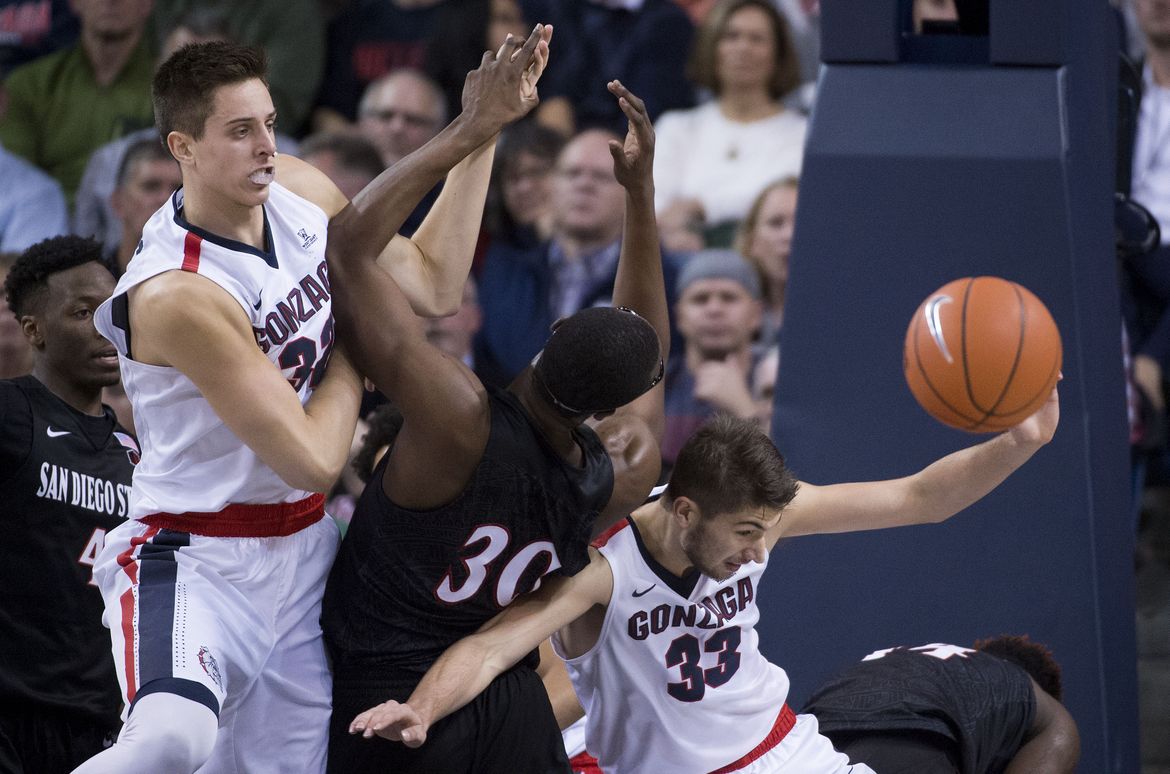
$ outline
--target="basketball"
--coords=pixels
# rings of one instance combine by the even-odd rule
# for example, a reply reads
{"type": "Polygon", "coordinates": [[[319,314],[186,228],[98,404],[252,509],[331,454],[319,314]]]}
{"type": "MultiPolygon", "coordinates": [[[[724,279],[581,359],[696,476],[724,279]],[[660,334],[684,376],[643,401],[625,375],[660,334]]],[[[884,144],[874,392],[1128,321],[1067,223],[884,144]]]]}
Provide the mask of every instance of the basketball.
{"type": "Polygon", "coordinates": [[[909,325],[904,344],[904,374],[914,398],[931,416],[948,426],[973,433],[1004,431],[1030,416],[1048,399],[1063,365],[1060,333],[1048,309],[1034,294],[1020,285],[995,276],[955,279],[927,297],[919,307],[909,325]]]}

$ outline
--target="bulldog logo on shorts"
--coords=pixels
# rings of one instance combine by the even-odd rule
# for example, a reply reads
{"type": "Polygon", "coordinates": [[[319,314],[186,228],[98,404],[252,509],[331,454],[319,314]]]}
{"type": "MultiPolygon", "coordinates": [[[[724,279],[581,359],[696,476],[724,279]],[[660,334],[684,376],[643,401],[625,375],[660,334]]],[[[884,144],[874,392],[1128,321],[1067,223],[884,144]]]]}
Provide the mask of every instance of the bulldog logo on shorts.
{"type": "Polygon", "coordinates": [[[223,688],[217,661],[206,646],[201,646],[198,652],[198,658],[201,665],[204,670],[218,687],[223,688]]]}

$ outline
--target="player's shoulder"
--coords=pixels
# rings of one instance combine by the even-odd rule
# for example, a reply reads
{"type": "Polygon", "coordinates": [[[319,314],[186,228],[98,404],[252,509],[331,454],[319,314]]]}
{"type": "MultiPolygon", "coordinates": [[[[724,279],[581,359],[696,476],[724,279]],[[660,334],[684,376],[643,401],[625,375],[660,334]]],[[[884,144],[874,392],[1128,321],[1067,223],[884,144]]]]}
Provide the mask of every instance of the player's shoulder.
{"type": "Polygon", "coordinates": [[[276,157],[276,178],[280,185],[296,195],[319,207],[330,219],[347,205],[348,201],[334,183],[321,171],[297,157],[279,153],[276,157]]]}

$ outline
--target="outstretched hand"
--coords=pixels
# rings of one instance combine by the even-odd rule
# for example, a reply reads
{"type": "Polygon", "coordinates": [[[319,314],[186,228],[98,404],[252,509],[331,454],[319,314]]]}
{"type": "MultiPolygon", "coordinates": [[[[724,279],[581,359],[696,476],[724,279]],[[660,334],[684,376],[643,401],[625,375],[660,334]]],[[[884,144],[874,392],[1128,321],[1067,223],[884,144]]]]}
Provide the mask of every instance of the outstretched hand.
{"type": "Polygon", "coordinates": [[[1052,391],[1045,403],[1031,416],[1008,431],[1019,442],[1038,446],[1048,443],[1053,437],[1059,422],[1059,404],[1058,387],[1054,386],[1052,391]]]}
{"type": "Polygon", "coordinates": [[[551,25],[538,24],[525,41],[509,34],[498,50],[485,52],[478,68],[467,75],[462,95],[462,108],[467,117],[490,135],[500,131],[504,126],[524,116],[540,103],[537,85],[548,61],[549,47],[553,29],[551,25]]]}
{"type": "Polygon", "coordinates": [[[635,95],[616,79],[607,84],[608,90],[618,98],[619,106],[628,119],[628,129],[624,141],[610,140],[609,149],[614,160],[614,170],[616,178],[622,186],[631,191],[638,188],[652,185],[652,174],[655,134],[643,101],[635,95]]]}
{"type": "Polygon", "coordinates": [[[363,712],[356,716],[349,726],[349,734],[361,733],[364,738],[371,738],[376,735],[391,741],[401,742],[410,748],[417,748],[425,742],[427,731],[427,725],[410,705],[391,700],[363,712]]]}

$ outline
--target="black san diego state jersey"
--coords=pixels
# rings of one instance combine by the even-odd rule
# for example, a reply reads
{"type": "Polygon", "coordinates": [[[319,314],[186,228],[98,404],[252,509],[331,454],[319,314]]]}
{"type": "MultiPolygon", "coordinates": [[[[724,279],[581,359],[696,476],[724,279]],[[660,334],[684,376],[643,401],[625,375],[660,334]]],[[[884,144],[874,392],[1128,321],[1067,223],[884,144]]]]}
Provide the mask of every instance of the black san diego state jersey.
{"type": "Polygon", "coordinates": [[[37,706],[69,711],[116,724],[120,707],[120,694],[109,644],[109,633],[102,624],[103,602],[92,580],[92,567],[107,532],[125,521],[132,473],[139,454],[137,444],[119,425],[108,406],[100,418],[75,411],[32,376],[0,381],[0,507],[3,513],[4,537],[0,544],[0,704],[19,707],[37,706]]]}
{"type": "Polygon", "coordinates": [[[516,597],[535,588],[545,573],[576,574],[588,564],[588,545],[594,521],[612,494],[614,469],[597,435],[584,426],[575,433],[584,458],[581,468],[567,463],[555,452],[511,393],[488,387],[492,426],[483,456],[462,494],[445,506],[422,513],[395,506],[380,485],[385,461],[376,469],[359,502],[326,587],[322,623],[334,662],[335,690],[349,683],[411,688],[449,645],[480,627],[516,597]]]}
{"type": "Polygon", "coordinates": [[[824,684],[811,698],[802,711],[816,715],[821,732],[832,739],[835,732],[873,732],[930,731],[951,739],[957,747],[964,774],[1002,772],[1023,743],[1035,715],[1035,700],[1031,679],[1023,668],[995,656],[955,645],[933,644],[912,648],[900,647],[874,653],[824,684]]]}

